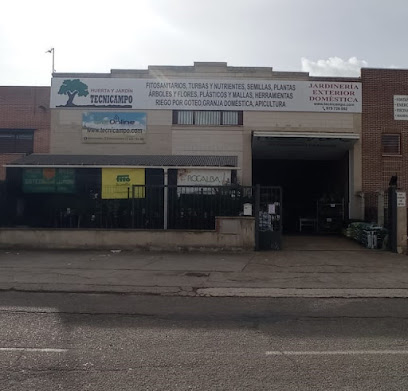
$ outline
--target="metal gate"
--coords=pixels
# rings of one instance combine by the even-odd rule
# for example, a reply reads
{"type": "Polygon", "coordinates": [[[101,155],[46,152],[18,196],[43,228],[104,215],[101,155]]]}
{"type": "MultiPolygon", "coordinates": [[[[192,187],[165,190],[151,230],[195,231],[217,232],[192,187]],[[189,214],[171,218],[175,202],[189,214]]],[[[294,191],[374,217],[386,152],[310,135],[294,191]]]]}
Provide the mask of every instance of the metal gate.
{"type": "Polygon", "coordinates": [[[256,250],[280,250],[282,247],[282,188],[275,186],[266,187],[258,185],[256,185],[255,194],[255,240],[256,250]]]}

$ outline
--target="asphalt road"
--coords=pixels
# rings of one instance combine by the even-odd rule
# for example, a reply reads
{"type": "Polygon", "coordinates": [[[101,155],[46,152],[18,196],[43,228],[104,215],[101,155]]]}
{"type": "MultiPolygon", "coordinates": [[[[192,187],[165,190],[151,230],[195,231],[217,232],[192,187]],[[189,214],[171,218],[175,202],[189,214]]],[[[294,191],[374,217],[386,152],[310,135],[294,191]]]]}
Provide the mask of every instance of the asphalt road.
{"type": "Polygon", "coordinates": [[[4,292],[0,294],[0,390],[53,390],[133,390],[395,390],[408,390],[408,299],[284,299],[206,298],[81,294],[51,294],[4,292]]]}

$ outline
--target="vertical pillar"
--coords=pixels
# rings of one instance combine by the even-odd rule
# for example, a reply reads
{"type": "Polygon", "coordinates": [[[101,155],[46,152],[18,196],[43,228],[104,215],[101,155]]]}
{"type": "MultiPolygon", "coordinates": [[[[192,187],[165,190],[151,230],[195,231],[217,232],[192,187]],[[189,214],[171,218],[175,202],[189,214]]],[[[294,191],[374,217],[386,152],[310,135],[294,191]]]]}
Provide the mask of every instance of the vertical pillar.
{"type": "Polygon", "coordinates": [[[163,204],[163,214],[164,212],[163,219],[163,228],[165,231],[168,227],[168,168],[166,168],[168,167],[164,168],[164,185],[163,204]]]}
{"type": "Polygon", "coordinates": [[[407,247],[407,220],[406,197],[406,191],[397,191],[397,236],[397,253],[406,253],[407,247]]]}
{"type": "Polygon", "coordinates": [[[397,252],[397,219],[398,221],[397,214],[397,208],[396,183],[394,183],[388,187],[388,193],[388,233],[389,239],[388,248],[393,252],[397,252]]]}
{"type": "Polygon", "coordinates": [[[136,228],[135,227],[135,185],[132,185],[132,204],[131,219],[132,229],[136,228]]]}
{"type": "Polygon", "coordinates": [[[362,192],[360,194],[360,214],[362,217],[362,219],[365,219],[365,194],[366,193],[362,192]]]}
{"type": "Polygon", "coordinates": [[[377,222],[378,226],[384,227],[385,220],[384,215],[384,207],[385,209],[384,200],[384,191],[380,191],[378,192],[377,193],[377,222]]]}
{"type": "Polygon", "coordinates": [[[255,191],[255,250],[260,250],[259,235],[259,223],[260,203],[260,186],[261,185],[257,184],[254,189],[255,191]]]}
{"type": "Polygon", "coordinates": [[[348,151],[348,187],[347,185],[348,191],[348,201],[347,205],[348,209],[348,213],[347,215],[348,219],[352,219],[354,217],[355,213],[355,205],[357,198],[355,197],[354,182],[354,145],[352,149],[348,151]]]}

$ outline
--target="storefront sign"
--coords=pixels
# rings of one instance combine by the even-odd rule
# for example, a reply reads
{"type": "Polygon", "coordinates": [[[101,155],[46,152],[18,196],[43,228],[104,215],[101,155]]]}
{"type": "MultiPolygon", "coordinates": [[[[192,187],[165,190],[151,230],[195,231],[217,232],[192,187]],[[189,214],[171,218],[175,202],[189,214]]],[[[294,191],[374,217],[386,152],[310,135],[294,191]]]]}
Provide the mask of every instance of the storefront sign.
{"type": "Polygon", "coordinates": [[[82,141],[85,143],[145,143],[146,123],[146,113],[136,112],[83,112],[82,129],[82,141]]]}
{"type": "Polygon", "coordinates": [[[22,181],[23,192],[28,193],[75,193],[75,169],[55,168],[24,168],[23,173],[22,181]]]}
{"type": "Polygon", "coordinates": [[[53,78],[51,89],[51,108],[125,108],[141,110],[155,109],[166,110],[234,110],[257,111],[294,111],[317,112],[355,113],[361,113],[361,82],[313,81],[253,80],[227,79],[222,80],[212,79],[170,79],[93,78],[75,79],[53,78]]]}
{"type": "Polygon", "coordinates": [[[408,95],[394,95],[394,120],[408,120],[408,95]]]}
{"type": "Polygon", "coordinates": [[[179,193],[201,193],[205,192],[202,187],[209,186],[225,186],[231,184],[231,170],[210,170],[200,169],[194,170],[184,169],[178,170],[177,186],[195,186],[191,188],[187,188],[179,189],[179,193]]]}
{"type": "MultiPolygon", "coordinates": [[[[145,185],[145,169],[125,168],[102,168],[102,199],[125,199],[132,198],[132,185],[145,185]]],[[[145,198],[145,191],[144,187],[136,187],[134,195],[135,198],[145,198]]]]}

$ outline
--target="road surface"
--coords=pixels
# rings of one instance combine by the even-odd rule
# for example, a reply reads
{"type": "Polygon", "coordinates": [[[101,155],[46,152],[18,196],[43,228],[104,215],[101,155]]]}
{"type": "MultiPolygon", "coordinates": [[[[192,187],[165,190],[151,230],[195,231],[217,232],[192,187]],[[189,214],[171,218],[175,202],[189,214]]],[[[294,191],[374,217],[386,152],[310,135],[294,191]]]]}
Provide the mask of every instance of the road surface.
{"type": "Polygon", "coordinates": [[[0,390],[96,390],[100,391],[139,390],[408,390],[408,299],[311,299],[200,298],[121,295],[1,292],[0,297],[0,390]]]}

